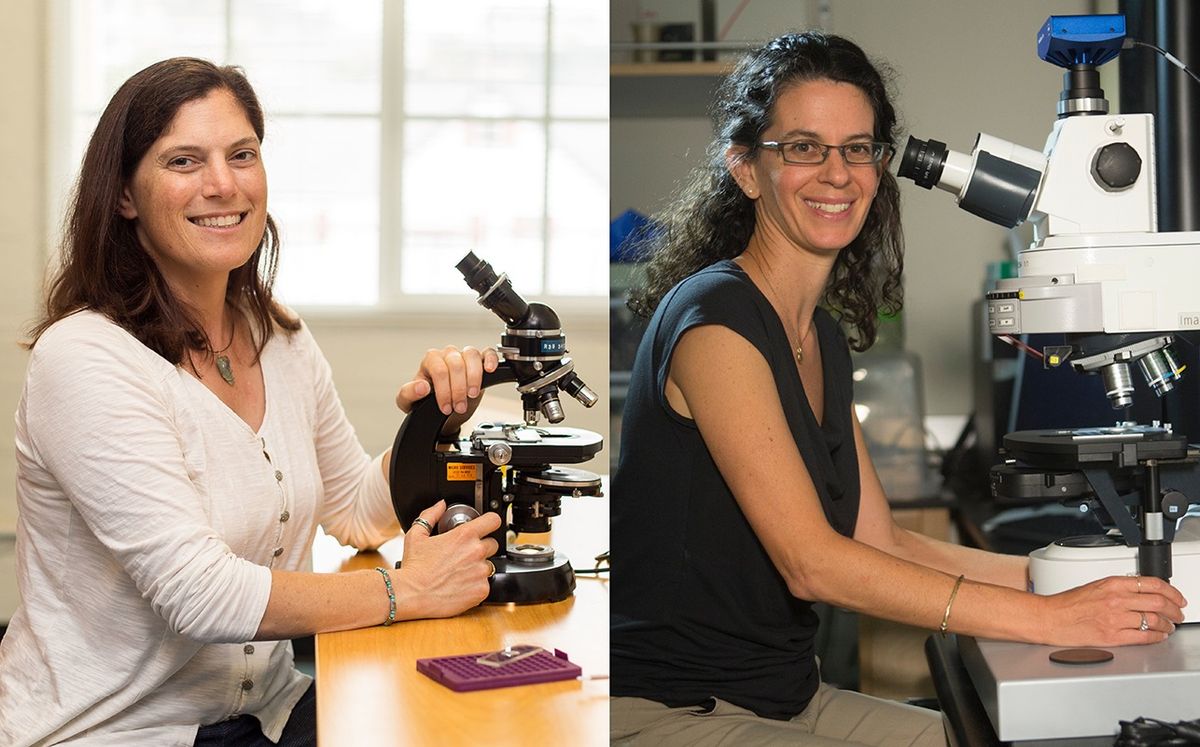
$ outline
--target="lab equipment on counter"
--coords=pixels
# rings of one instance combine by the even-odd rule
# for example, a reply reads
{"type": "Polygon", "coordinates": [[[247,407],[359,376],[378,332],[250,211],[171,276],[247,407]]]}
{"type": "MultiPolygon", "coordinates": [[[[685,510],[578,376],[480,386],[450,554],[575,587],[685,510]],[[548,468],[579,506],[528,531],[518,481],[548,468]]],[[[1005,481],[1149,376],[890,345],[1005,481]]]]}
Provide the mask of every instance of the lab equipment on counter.
{"type": "MultiPolygon", "coordinates": [[[[1127,411],[1135,394],[1133,366],[1156,397],[1168,395],[1185,371],[1172,347],[1179,333],[1200,328],[1200,232],[1157,232],[1153,115],[1109,113],[1096,69],[1128,46],[1123,15],[1051,16],[1037,33],[1038,56],[1067,70],[1053,128],[1041,153],[982,133],[969,155],[953,151],[938,141],[909,138],[898,175],[952,193],[961,208],[1008,228],[1029,220],[1034,230],[1033,242],[1019,253],[1017,278],[1000,279],[986,297],[989,330],[1019,346],[1018,334],[1063,333],[1062,344],[1028,351],[1052,368],[1069,362],[1076,372],[1099,375],[1112,408],[1127,411]]],[[[1200,501],[1200,451],[1167,423],[1140,425],[1121,416],[1112,426],[1013,432],[1003,438],[1009,462],[992,469],[991,488],[997,500],[1066,502],[1093,512],[1115,528],[1100,536],[1062,539],[1031,554],[1030,573],[1034,592],[1050,594],[1110,575],[1151,575],[1172,581],[1196,606],[1200,601],[1200,534],[1188,509],[1200,501]]],[[[963,661],[1000,740],[1115,736],[1120,721],[1145,716],[1174,722],[1198,716],[1194,693],[1200,690],[1200,626],[1183,626],[1161,644],[1113,649],[1114,659],[1077,668],[1049,660],[1054,647],[959,638],[963,661]]],[[[1199,611],[1188,608],[1186,622],[1200,621],[1199,611]]]]}
{"type": "MultiPolygon", "coordinates": [[[[938,187],[954,194],[961,208],[1009,228],[1027,220],[1034,225],[1034,241],[1018,255],[1018,277],[1001,279],[987,295],[989,329],[1006,338],[1025,333],[1064,333],[1063,344],[1035,352],[1052,368],[1069,361],[1077,372],[1101,375],[1111,406],[1121,410],[1131,405],[1134,389],[1130,366],[1136,364],[1150,390],[1162,398],[1184,372],[1172,348],[1176,331],[1200,328],[1200,295],[1195,292],[1195,278],[1200,277],[1200,232],[1156,232],[1153,119],[1151,114],[1109,114],[1097,67],[1117,56],[1125,41],[1125,19],[1122,15],[1051,16],[1038,32],[1038,55],[1044,60],[1067,69],[1057,108],[1058,118],[1041,153],[980,133],[970,156],[947,149],[943,143],[910,138],[898,173],[926,188],[938,187]]],[[[1095,461],[1084,454],[1071,466],[1056,457],[1062,442],[1092,442],[1101,437],[1087,429],[1010,434],[1004,443],[1018,461],[993,473],[994,495],[1028,497],[1027,486],[1057,480],[1046,468],[1084,474],[1086,495],[1061,497],[1098,502],[1121,531],[1121,541],[1137,550],[1137,562],[1127,571],[1170,579],[1173,524],[1200,495],[1191,485],[1198,462],[1183,436],[1177,437],[1167,484],[1158,484],[1158,468],[1127,454],[1144,443],[1147,433],[1122,421],[1103,436],[1109,444],[1120,442],[1119,459],[1095,461]],[[1111,488],[1117,473],[1132,473],[1134,486],[1119,496],[1111,488]]]]}
{"type": "Polygon", "coordinates": [[[441,434],[449,416],[441,412],[432,394],[417,402],[398,430],[392,452],[390,483],[394,510],[405,529],[428,507],[443,499],[448,506],[435,531],[443,533],[489,510],[501,516],[501,525],[493,535],[500,550],[490,559],[495,569],[486,603],[524,603],[561,601],[572,595],[576,579],[568,559],[549,545],[508,542],[507,532],[545,533],[551,530],[551,518],[560,514],[562,497],[600,495],[601,477],[591,472],[559,465],[586,462],[604,447],[601,435],[581,429],[538,426],[540,416],[555,424],[565,420],[559,394],[566,393],[588,408],[599,399],[575,372],[557,314],[545,304],[524,302],[505,274],[497,275],[489,264],[470,253],[456,266],[469,286],[479,294],[478,302],[501,318],[507,324],[498,349],[502,359],[496,371],[483,374],[482,390],[503,384],[514,384],[522,397],[524,423],[479,423],[465,439],[441,434]]]}

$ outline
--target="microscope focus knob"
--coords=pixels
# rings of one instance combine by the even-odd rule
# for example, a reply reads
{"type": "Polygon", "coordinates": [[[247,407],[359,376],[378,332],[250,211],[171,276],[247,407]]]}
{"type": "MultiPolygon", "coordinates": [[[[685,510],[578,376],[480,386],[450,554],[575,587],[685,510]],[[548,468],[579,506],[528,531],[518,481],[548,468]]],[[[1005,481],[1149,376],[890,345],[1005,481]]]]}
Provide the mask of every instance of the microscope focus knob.
{"type": "Polygon", "coordinates": [[[1189,506],[1189,502],[1186,496],[1181,492],[1174,490],[1167,490],[1162,494],[1161,501],[1161,508],[1164,519],[1172,521],[1180,519],[1187,513],[1189,506]]]}
{"type": "Polygon", "coordinates": [[[1092,165],[1092,176],[1107,191],[1120,191],[1128,188],[1136,182],[1141,172],[1142,161],[1136,150],[1126,142],[1116,142],[1104,146],[1097,152],[1092,165]]]}
{"type": "Polygon", "coordinates": [[[489,460],[494,466],[503,466],[510,462],[512,455],[512,447],[507,443],[501,442],[497,442],[489,445],[486,452],[489,460]]]}
{"type": "Polygon", "coordinates": [[[467,522],[479,516],[479,512],[474,507],[463,504],[453,504],[448,506],[437,525],[437,534],[443,534],[448,532],[459,525],[467,522]]]}

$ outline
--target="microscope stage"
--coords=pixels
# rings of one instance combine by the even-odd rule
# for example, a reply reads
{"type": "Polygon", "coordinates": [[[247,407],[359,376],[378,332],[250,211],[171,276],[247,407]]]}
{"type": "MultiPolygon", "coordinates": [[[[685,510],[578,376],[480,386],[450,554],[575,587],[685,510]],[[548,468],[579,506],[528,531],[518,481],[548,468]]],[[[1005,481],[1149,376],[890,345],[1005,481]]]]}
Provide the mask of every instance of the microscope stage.
{"type": "Polygon", "coordinates": [[[1133,466],[1151,459],[1162,460],[1181,460],[1188,457],[1187,437],[1153,426],[1120,426],[1109,427],[1020,431],[1007,434],[1003,440],[1005,450],[1009,456],[1032,467],[1051,469],[1081,469],[1091,466],[1101,467],[1108,463],[1121,467],[1133,466]]]}
{"type": "Polygon", "coordinates": [[[532,427],[512,424],[482,423],[477,426],[469,438],[460,439],[459,446],[461,452],[486,452],[489,446],[500,441],[511,449],[511,458],[514,465],[548,464],[556,462],[575,463],[587,461],[603,448],[603,439],[599,434],[585,430],[561,426],[543,427],[532,427]]]}

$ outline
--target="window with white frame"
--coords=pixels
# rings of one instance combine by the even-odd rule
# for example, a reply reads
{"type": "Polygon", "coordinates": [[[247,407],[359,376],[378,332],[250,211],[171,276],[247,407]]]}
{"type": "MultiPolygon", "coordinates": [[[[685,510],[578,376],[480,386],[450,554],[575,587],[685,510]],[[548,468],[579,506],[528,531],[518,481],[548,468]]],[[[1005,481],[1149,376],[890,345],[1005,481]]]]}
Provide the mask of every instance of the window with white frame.
{"type": "Polygon", "coordinates": [[[57,0],[64,30],[56,40],[61,68],[55,100],[64,147],[55,148],[52,204],[61,207],[99,114],[121,82],[150,63],[173,56],[194,56],[243,67],[267,114],[263,153],[270,187],[270,208],[283,239],[277,292],[295,306],[395,306],[407,296],[463,292],[464,286],[453,265],[469,250],[520,278],[522,293],[541,296],[607,295],[608,91],[607,1],[592,0],[57,0]]]}

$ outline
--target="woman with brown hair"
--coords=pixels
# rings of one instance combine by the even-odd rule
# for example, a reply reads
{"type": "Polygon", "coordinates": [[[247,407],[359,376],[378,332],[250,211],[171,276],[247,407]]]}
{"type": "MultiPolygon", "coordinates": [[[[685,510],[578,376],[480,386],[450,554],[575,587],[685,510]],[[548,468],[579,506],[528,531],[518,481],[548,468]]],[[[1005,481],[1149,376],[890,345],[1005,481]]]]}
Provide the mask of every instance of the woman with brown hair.
{"type": "MultiPolygon", "coordinates": [[[[59,267],[48,292],[45,314],[33,331],[26,383],[17,414],[18,574],[21,603],[0,646],[0,742],[7,744],[315,744],[315,706],[311,679],[293,667],[290,637],[410,619],[456,615],[486,597],[498,517],[489,513],[446,534],[429,536],[445,506],[428,509],[406,535],[403,569],[313,575],[310,548],[318,524],[343,543],[370,549],[402,532],[391,506],[388,481],[390,453],[368,457],[343,413],[328,365],[303,322],[271,295],[280,239],[267,210],[267,183],[262,159],[263,115],[254,91],[239,69],[178,57],[149,66],[123,84],[105,109],[89,144],[68,216],[59,267]]],[[[403,411],[425,395],[435,396],[453,429],[466,419],[478,401],[482,373],[498,365],[494,350],[430,350],[395,399],[403,411]]]]}
{"type": "Polygon", "coordinates": [[[858,46],[843,38],[812,32],[784,35],[747,54],[722,84],[714,109],[717,127],[708,162],[674,203],[651,240],[646,282],[631,304],[650,319],[632,371],[612,492],[612,552],[621,559],[612,581],[612,738],[621,745],[945,744],[939,714],[822,685],[814,656],[815,601],[935,630],[1059,645],[1143,644],[1163,640],[1181,619],[1182,595],[1160,579],[1109,578],[1052,597],[1026,593],[1027,558],[997,555],[934,541],[895,525],[852,407],[852,369],[848,346],[861,350],[873,344],[877,311],[900,308],[902,249],[898,189],[888,167],[898,126],[883,76],[858,46]]]}

